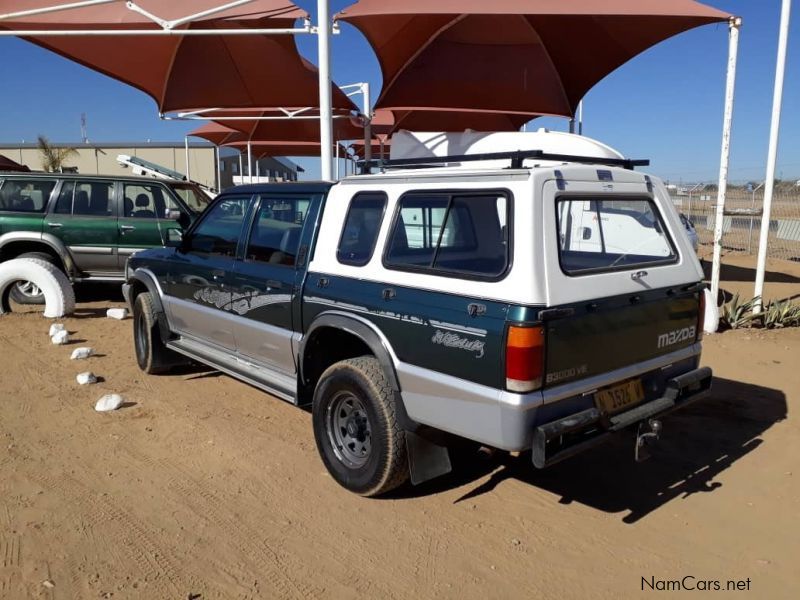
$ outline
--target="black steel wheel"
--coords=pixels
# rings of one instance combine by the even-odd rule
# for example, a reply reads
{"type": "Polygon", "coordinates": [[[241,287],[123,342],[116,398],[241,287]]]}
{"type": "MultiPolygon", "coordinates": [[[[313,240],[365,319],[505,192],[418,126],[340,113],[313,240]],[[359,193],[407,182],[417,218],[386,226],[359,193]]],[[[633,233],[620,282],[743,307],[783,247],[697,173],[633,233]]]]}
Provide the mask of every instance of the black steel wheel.
{"type": "Polygon", "coordinates": [[[312,413],[313,425],[318,452],[328,471],[337,482],[350,491],[365,496],[376,496],[387,492],[404,483],[409,475],[406,448],[405,433],[398,421],[396,405],[398,399],[377,359],[369,355],[335,363],[323,373],[315,389],[312,413]]]}

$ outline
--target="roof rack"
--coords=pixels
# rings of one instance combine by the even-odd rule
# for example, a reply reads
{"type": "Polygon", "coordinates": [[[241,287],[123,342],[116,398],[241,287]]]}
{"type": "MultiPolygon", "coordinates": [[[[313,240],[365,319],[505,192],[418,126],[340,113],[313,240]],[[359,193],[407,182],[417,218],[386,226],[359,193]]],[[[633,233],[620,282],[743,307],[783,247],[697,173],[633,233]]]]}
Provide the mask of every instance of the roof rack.
{"type": "Polygon", "coordinates": [[[527,159],[538,159],[565,162],[570,162],[616,166],[631,170],[637,166],[648,166],[651,162],[647,159],[608,158],[604,157],[557,154],[548,153],[540,150],[513,151],[463,155],[456,155],[383,160],[358,161],[363,173],[368,173],[370,168],[375,167],[383,169],[408,168],[424,168],[454,162],[471,162],[510,159],[510,168],[519,169],[523,167],[523,161],[527,159]]]}

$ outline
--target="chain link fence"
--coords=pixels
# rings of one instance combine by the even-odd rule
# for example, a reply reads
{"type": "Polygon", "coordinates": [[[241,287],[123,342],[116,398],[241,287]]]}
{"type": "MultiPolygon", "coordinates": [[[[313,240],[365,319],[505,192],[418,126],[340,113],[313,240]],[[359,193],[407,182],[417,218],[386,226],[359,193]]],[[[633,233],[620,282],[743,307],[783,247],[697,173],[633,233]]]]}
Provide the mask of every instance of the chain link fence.
{"type": "MultiPolygon", "coordinates": [[[[724,212],[722,247],[726,254],[757,255],[760,235],[763,209],[763,187],[759,186],[755,189],[740,187],[728,187],[724,212]]],[[[800,262],[800,187],[793,182],[779,182],[774,189],[769,230],[768,257],[800,262]]],[[[713,246],[714,229],[716,216],[717,190],[715,184],[687,186],[670,186],[669,191],[677,210],[687,216],[694,225],[701,245],[713,246]]]]}

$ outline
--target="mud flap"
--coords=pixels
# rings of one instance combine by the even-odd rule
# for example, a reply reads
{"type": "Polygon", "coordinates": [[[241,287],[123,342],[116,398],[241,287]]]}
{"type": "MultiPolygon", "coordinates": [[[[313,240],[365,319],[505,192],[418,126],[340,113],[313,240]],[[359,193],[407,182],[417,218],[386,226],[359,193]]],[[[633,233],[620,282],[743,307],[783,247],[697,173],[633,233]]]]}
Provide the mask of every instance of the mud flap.
{"type": "Polygon", "coordinates": [[[451,472],[452,468],[447,448],[436,444],[408,430],[405,435],[411,481],[414,486],[451,472]]]}

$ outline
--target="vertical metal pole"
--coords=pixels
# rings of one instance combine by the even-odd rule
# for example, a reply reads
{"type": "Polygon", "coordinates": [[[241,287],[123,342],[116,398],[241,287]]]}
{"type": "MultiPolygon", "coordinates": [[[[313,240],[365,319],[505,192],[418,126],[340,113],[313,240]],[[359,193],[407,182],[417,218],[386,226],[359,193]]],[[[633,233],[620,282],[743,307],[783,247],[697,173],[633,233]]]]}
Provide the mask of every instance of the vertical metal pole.
{"type": "Polygon", "coordinates": [[[725,201],[729,166],[731,132],[733,111],[739,31],[741,24],[741,18],[735,17],[729,21],[729,51],[727,73],[720,167],[714,236],[714,247],[712,264],[711,293],[713,301],[718,303],[719,286],[721,263],[721,250],[723,231],[725,201]]]}
{"type": "Polygon", "coordinates": [[[215,149],[216,169],[216,175],[217,179],[216,188],[217,193],[221,193],[221,164],[220,147],[216,145],[215,149]]]}
{"type": "Polygon", "coordinates": [[[569,120],[569,133],[574,135],[575,131],[575,119],[576,118],[572,117],[569,120]]]}
{"type": "Polygon", "coordinates": [[[321,166],[321,180],[332,180],[332,101],[330,67],[330,52],[331,18],[329,0],[317,0],[318,38],[318,65],[319,71],[318,78],[319,88],[320,122],[321,166]]]}
{"type": "Polygon", "coordinates": [[[190,172],[190,164],[189,149],[188,136],[185,136],[185,152],[186,174],[186,179],[189,180],[191,179],[190,172]]]}
{"type": "Polygon", "coordinates": [[[249,139],[247,143],[248,165],[248,181],[251,185],[253,183],[252,166],[252,155],[251,142],[249,139]]]}
{"type": "Polygon", "coordinates": [[[577,130],[578,135],[583,135],[583,102],[581,99],[578,106],[578,132],[577,130]]]}
{"type": "Polygon", "coordinates": [[[365,145],[364,158],[367,163],[372,160],[372,149],[371,140],[372,136],[371,131],[371,124],[372,114],[371,109],[370,86],[368,82],[362,83],[363,106],[363,110],[366,120],[364,131],[365,145]]]}
{"type": "Polygon", "coordinates": [[[340,159],[339,144],[340,143],[336,142],[335,159],[335,166],[336,164],[335,173],[337,182],[340,178],[340,159]]]}
{"type": "Polygon", "coordinates": [[[772,200],[773,196],[781,113],[790,16],[791,0],[783,0],[782,7],[772,112],[771,125],[762,216],[754,295],[757,299],[752,310],[756,314],[761,312],[763,304],[762,299],[765,275],[772,200]]]}
{"type": "Polygon", "coordinates": [[[239,169],[240,185],[245,182],[244,181],[243,160],[243,153],[241,149],[239,152],[239,169]]]}

